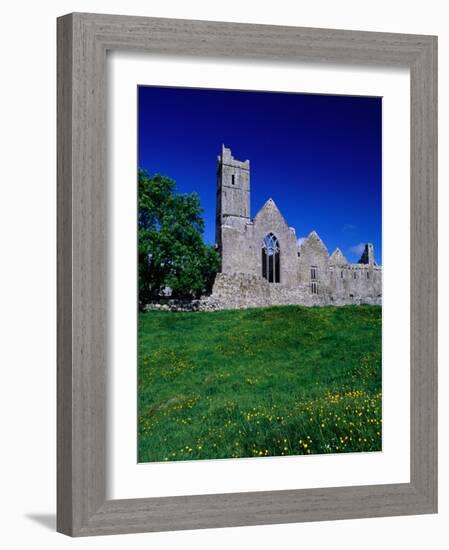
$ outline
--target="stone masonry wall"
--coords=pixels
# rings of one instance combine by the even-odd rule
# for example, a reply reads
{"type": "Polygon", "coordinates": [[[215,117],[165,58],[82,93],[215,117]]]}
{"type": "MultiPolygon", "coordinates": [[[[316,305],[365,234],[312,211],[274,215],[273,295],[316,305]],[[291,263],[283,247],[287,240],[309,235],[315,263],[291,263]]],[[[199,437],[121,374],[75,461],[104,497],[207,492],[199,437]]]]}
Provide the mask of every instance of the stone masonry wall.
{"type": "Polygon", "coordinates": [[[351,293],[343,293],[335,295],[328,293],[311,294],[309,283],[299,284],[295,289],[281,284],[268,283],[265,279],[259,276],[240,273],[229,274],[219,273],[216,278],[211,296],[204,299],[204,304],[200,309],[206,309],[206,304],[212,309],[235,309],[253,307],[265,307],[275,305],[297,305],[314,306],[335,305],[364,304],[381,305],[381,296],[371,293],[358,292],[355,290],[351,293]]]}
{"type": "Polygon", "coordinates": [[[358,292],[352,288],[351,294],[347,290],[332,294],[322,292],[316,295],[310,293],[310,285],[306,283],[300,284],[295,288],[291,288],[285,285],[269,283],[260,276],[240,273],[227,274],[219,273],[216,278],[211,295],[192,300],[184,300],[167,298],[147,304],[146,310],[169,311],[175,312],[208,311],[262,307],[277,305],[298,305],[311,306],[363,304],[381,305],[381,297],[374,293],[358,292]]]}

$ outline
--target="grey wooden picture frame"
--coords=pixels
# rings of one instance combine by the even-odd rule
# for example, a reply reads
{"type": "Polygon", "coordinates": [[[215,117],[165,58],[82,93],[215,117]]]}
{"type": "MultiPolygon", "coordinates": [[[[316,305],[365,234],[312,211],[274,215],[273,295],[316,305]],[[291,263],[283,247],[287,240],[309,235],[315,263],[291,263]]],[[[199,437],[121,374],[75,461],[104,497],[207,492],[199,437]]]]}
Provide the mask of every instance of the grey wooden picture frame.
{"type": "Polygon", "coordinates": [[[58,108],[58,325],[57,530],[68,535],[77,536],[220,527],[433,513],[437,511],[437,38],[433,36],[321,29],[74,13],[58,18],[58,108]],[[106,499],[106,386],[108,361],[107,346],[107,244],[106,111],[106,54],[108,50],[131,50],[150,53],[222,58],[239,58],[295,62],[300,61],[409,67],[411,76],[411,227],[411,364],[411,449],[411,474],[409,483],[393,484],[113,500],[106,499]]]}

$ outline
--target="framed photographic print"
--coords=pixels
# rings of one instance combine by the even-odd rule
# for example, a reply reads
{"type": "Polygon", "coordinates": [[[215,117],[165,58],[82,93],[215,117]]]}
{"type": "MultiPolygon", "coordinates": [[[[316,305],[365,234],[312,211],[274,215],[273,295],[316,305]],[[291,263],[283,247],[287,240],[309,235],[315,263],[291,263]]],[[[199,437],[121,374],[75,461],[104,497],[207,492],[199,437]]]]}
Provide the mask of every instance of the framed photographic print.
{"type": "Polygon", "coordinates": [[[436,232],[437,136],[437,37],[71,13],[58,20],[58,531],[74,536],[430,513],[437,511],[437,257],[436,232]]]}

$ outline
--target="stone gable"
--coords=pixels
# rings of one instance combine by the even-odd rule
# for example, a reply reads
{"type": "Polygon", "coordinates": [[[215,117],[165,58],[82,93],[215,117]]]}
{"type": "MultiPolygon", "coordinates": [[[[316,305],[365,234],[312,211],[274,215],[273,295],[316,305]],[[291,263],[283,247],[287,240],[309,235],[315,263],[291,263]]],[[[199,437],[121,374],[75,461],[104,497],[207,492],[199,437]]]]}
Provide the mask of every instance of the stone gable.
{"type": "Polygon", "coordinates": [[[343,266],[348,264],[349,263],[338,247],[337,247],[333,253],[331,255],[329,259],[329,265],[343,266]]]}

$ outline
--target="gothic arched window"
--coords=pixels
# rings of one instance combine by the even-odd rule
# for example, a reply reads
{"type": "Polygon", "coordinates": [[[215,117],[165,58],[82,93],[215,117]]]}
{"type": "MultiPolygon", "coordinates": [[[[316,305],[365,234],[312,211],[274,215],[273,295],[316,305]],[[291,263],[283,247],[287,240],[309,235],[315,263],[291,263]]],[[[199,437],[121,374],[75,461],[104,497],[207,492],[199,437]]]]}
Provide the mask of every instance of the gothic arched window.
{"type": "Polygon", "coordinates": [[[278,240],[273,233],[269,233],[264,239],[262,243],[262,276],[271,283],[280,283],[280,249],[278,240]]]}

